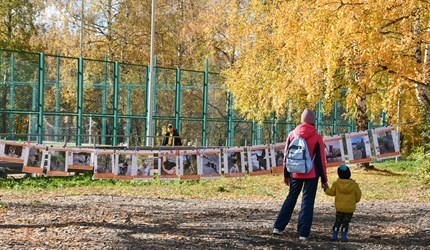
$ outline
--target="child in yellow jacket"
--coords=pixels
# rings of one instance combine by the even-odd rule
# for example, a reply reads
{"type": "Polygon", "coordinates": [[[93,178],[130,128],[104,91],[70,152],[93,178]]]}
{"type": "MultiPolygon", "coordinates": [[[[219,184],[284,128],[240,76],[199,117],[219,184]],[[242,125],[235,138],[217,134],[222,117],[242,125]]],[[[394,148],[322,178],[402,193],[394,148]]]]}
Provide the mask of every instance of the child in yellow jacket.
{"type": "Polygon", "coordinates": [[[341,230],[341,238],[344,242],[348,240],[347,235],[348,230],[351,219],[356,208],[356,203],[360,202],[361,196],[361,191],[358,184],[354,180],[350,179],[351,175],[350,169],[344,164],[341,164],[337,170],[339,178],[333,184],[331,188],[325,188],[324,190],[327,195],[331,196],[335,196],[335,201],[336,217],[332,233],[332,241],[338,240],[338,234],[340,228],[341,230]]]}

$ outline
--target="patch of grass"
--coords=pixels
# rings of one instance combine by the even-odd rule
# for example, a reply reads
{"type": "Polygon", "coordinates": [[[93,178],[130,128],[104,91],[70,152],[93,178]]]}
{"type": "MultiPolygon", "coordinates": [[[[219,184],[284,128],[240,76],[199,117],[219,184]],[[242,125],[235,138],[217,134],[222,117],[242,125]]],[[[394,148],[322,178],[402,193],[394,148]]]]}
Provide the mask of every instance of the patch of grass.
{"type": "Polygon", "coordinates": [[[227,188],[223,185],[219,185],[217,188],[217,191],[220,192],[228,192],[227,188]]]}
{"type": "Polygon", "coordinates": [[[385,160],[381,162],[375,163],[373,164],[376,169],[389,171],[395,173],[400,173],[417,174],[418,168],[417,162],[414,160],[409,160],[405,159],[399,160],[396,163],[395,159],[388,159],[390,160],[385,160]]]}
{"type": "MultiPolygon", "coordinates": [[[[288,188],[284,185],[282,176],[262,176],[239,178],[224,178],[213,180],[187,181],[161,181],[156,179],[151,181],[92,180],[91,174],[85,175],[53,178],[43,177],[24,179],[11,179],[0,181],[0,191],[3,195],[28,196],[37,199],[41,195],[50,196],[67,195],[100,194],[153,197],[158,198],[174,198],[181,199],[186,198],[240,200],[267,201],[282,201],[288,193],[288,188]]],[[[358,182],[363,192],[363,200],[372,201],[391,200],[409,202],[413,201],[430,202],[430,189],[418,180],[416,172],[409,168],[414,162],[402,161],[397,164],[390,162],[375,164],[377,170],[367,171],[361,170],[351,166],[352,178],[358,182]]],[[[317,200],[322,201],[333,202],[332,197],[326,196],[319,185],[317,200]]],[[[328,168],[329,185],[337,179],[337,173],[336,168],[328,168]]]]}

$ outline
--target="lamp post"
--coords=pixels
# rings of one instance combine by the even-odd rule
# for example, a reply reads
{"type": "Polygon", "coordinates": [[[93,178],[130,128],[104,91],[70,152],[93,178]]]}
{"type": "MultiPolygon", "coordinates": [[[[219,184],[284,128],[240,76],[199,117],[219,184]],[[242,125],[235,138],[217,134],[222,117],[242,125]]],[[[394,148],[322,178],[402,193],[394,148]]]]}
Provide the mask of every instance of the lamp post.
{"type": "Polygon", "coordinates": [[[84,0],[81,0],[81,14],[80,31],[80,57],[84,56],[83,55],[83,29],[84,19],[83,21],[84,17],[84,0]]]}
{"type": "Polygon", "coordinates": [[[146,146],[152,146],[154,145],[153,130],[153,122],[152,124],[153,116],[153,92],[155,79],[154,64],[154,49],[155,15],[155,0],[152,0],[151,9],[151,30],[150,53],[150,76],[148,85],[147,102],[148,109],[147,110],[147,119],[146,123],[147,127],[147,135],[146,146]]]}

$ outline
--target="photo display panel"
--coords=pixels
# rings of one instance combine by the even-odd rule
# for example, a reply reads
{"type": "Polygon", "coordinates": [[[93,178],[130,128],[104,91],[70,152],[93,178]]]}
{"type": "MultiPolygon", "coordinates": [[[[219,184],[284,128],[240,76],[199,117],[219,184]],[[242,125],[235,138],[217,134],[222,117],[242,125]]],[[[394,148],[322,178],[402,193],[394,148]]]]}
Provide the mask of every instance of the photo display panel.
{"type": "Polygon", "coordinates": [[[400,150],[399,137],[397,132],[394,127],[384,127],[380,128],[372,129],[372,134],[375,152],[377,160],[400,157],[400,150]]]}
{"type": "Polygon", "coordinates": [[[198,156],[199,158],[200,165],[199,166],[199,174],[202,180],[203,179],[214,179],[219,178],[221,177],[222,161],[221,154],[221,150],[219,149],[204,149],[206,150],[201,150],[198,156]]]}
{"type": "Polygon", "coordinates": [[[114,151],[112,150],[106,150],[100,149],[95,151],[94,172],[93,179],[112,179],[114,178],[115,160],[114,151]]]}
{"type": "Polygon", "coordinates": [[[323,138],[324,142],[324,149],[326,157],[327,167],[336,167],[340,165],[345,163],[345,156],[343,142],[342,137],[339,135],[335,135],[330,137],[325,137],[323,138]]]}
{"type": "Polygon", "coordinates": [[[27,151],[26,143],[10,141],[5,140],[7,141],[1,141],[0,152],[0,161],[7,162],[15,163],[19,163],[23,164],[24,163],[24,159],[26,155],[26,149],[27,151]]]}
{"type": "Polygon", "coordinates": [[[48,154],[47,176],[67,176],[68,174],[68,152],[70,152],[68,148],[50,147],[48,153],[48,154]]]}
{"type": "Polygon", "coordinates": [[[39,174],[43,173],[43,169],[45,161],[45,157],[47,154],[47,148],[45,145],[29,144],[25,147],[27,147],[26,154],[24,158],[24,162],[22,172],[27,173],[34,173],[39,174]]]}
{"type": "Polygon", "coordinates": [[[126,150],[117,150],[115,154],[115,162],[114,175],[114,179],[127,180],[133,180],[135,174],[133,170],[133,155],[136,154],[132,151],[126,150]]]}
{"type": "Polygon", "coordinates": [[[158,165],[158,179],[161,180],[174,180],[178,179],[178,174],[179,170],[178,165],[179,160],[178,159],[178,155],[177,151],[161,151],[159,152],[158,165]]]}
{"type": "Polygon", "coordinates": [[[135,173],[134,178],[136,180],[145,180],[152,181],[154,177],[154,159],[152,151],[137,151],[134,155],[133,162],[133,173],[135,173]]]}
{"type": "Polygon", "coordinates": [[[68,167],[69,170],[86,170],[91,171],[93,170],[94,162],[94,156],[95,150],[91,149],[71,149],[68,153],[70,158],[68,159],[70,159],[68,167]]]}
{"type": "Polygon", "coordinates": [[[367,132],[363,131],[361,132],[351,133],[345,134],[346,142],[348,153],[349,163],[358,163],[371,162],[371,157],[372,157],[371,153],[370,142],[369,137],[367,132]]]}
{"type": "Polygon", "coordinates": [[[181,150],[183,151],[179,151],[180,159],[180,171],[179,175],[181,180],[198,180],[200,179],[200,175],[198,173],[198,151],[196,150],[181,150]]]}
{"type": "Polygon", "coordinates": [[[272,144],[270,147],[271,154],[270,156],[272,164],[272,173],[275,174],[283,174],[284,166],[283,167],[284,155],[285,147],[286,143],[285,142],[283,143],[272,144]]]}
{"type": "Polygon", "coordinates": [[[248,169],[250,176],[265,175],[270,174],[270,165],[268,145],[258,145],[256,146],[251,146],[247,148],[248,160],[248,169]]]}
{"type": "Polygon", "coordinates": [[[246,175],[245,164],[245,149],[241,147],[231,147],[233,148],[228,148],[224,149],[224,176],[228,178],[233,177],[243,177],[246,175]]]}

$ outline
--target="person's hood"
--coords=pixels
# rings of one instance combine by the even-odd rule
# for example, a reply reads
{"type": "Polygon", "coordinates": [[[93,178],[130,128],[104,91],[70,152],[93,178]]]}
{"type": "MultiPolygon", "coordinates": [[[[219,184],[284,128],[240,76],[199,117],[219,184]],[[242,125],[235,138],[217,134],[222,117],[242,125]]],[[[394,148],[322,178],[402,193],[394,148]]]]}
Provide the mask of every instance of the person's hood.
{"type": "Polygon", "coordinates": [[[337,181],[340,188],[339,187],[339,192],[344,194],[348,194],[354,192],[355,192],[355,188],[356,182],[354,180],[350,179],[338,179],[337,181]]]}
{"type": "Polygon", "coordinates": [[[314,135],[317,134],[316,128],[315,127],[311,125],[306,123],[303,123],[296,127],[295,131],[297,135],[305,139],[309,138],[314,135]]]}

